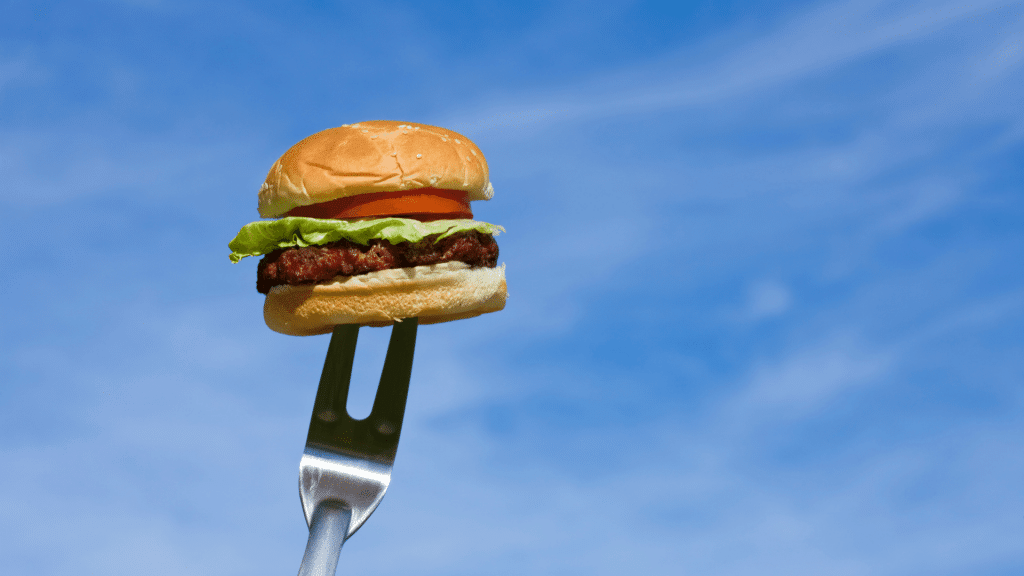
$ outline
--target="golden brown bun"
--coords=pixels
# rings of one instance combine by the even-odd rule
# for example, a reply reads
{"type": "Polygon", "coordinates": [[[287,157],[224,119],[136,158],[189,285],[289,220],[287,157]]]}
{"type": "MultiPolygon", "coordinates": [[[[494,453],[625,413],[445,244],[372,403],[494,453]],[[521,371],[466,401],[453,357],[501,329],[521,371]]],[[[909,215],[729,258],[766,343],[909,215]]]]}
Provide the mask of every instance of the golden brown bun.
{"type": "Polygon", "coordinates": [[[503,309],[508,296],[503,265],[495,268],[475,267],[459,262],[449,262],[436,265],[387,270],[354,276],[339,276],[331,281],[308,285],[293,286],[285,285],[272,288],[265,300],[264,314],[267,325],[272,329],[283,334],[301,336],[330,333],[337,324],[354,324],[384,326],[405,318],[418,317],[421,325],[468,318],[503,309]]]}
{"type": "Polygon", "coordinates": [[[280,217],[293,208],[360,194],[417,189],[429,187],[466,191],[468,200],[489,200],[493,195],[486,162],[480,149],[464,136],[446,129],[422,124],[393,121],[368,121],[325,130],[304,139],[288,150],[273,166],[259,192],[259,214],[265,218],[280,217]]]}

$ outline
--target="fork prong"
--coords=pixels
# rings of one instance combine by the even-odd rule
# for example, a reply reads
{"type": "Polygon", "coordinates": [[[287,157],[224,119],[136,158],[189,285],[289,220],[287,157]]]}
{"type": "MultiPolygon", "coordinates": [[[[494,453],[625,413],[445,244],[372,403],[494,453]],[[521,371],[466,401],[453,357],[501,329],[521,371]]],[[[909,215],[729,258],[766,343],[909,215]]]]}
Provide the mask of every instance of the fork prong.
{"type": "Polygon", "coordinates": [[[404,415],[411,374],[418,323],[418,318],[413,317],[394,323],[380,381],[371,412],[368,418],[378,433],[388,438],[396,447],[404,415]]]}
{"type": "Polygon", "coordinates": [[[359,324],[335,325],[329,345],[316,397],[314,402],[313,419],[328,423],[347,416],[347,401],[358,334],[359,324]]]}
{"type": "Polygon", "coordinates": [[[389,485],[409,388],[418,319],[412,318],[394,323],[381,377],[371,414],[364,420],[354,420],[347,414],[346,402],[359,325],[338,326],[334,329],[314,407],[309,433],[300,466],[299,491],[310,534],[300,574],[333,574],[336,559],[345,539],[361,526],[381,501],[389,485]]]}

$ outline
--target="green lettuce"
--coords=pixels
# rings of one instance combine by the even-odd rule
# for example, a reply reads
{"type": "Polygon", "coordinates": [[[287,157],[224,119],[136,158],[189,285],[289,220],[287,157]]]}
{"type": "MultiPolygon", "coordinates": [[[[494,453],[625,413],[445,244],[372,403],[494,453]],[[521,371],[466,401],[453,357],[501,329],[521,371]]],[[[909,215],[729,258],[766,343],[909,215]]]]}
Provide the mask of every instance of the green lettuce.
{"type": "Polygon", "coordinates": [[[437,235],[439,240],[453,234],[475,230],[486,234],[495,235],[505,230],[501,226],[478,221],[464,219],[423,222],[405,218],[385,218],[357,221],[319,219],[303,217],[285,217],[279,219],[253,222],[244,226],[228,246],[232,251],[229,258],[236,263],[246,256],[260,256],[281,248],[302,247],[325,244],[344,239],[365,245],[372,239],[386,239],[392,243],[407,242],[417,242],[428,236],[437,235]]]}

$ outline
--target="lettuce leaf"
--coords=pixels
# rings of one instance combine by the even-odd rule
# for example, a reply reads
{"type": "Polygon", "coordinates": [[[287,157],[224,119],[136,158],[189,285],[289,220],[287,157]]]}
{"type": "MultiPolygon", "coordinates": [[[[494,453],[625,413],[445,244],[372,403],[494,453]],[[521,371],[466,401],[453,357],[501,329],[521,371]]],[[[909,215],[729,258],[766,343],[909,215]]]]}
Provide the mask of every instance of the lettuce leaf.
{"type": "Polygon", "coordinates": [[[366,245],[372,239],[386,239],[393,243],[419,241],[428,236],[437,234],[439,240],[452,234],[474,230],[487,234],[495,235],[505,230],[501,226],[479,221],[462,219],[456,220],[439,220],[427,222],[404,218],[385,218],[357,221],[319,219],[304,217],[286,217],[278,219],[253,222],[244,226],[228,246],[232,251],[230,258],[235,264],[247,256],[260,256],[281,248],[302,247],[325,244],[343,239],[366,245]]]}

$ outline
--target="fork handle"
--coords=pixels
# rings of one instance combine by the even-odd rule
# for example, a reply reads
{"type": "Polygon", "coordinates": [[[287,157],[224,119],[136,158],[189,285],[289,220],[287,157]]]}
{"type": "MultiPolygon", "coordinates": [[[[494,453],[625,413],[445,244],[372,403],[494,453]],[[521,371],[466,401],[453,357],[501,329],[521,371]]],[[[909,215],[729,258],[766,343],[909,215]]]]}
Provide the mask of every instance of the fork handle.
{"type": "Polygon", "coordinates": [[[317,506],[314,512],[306,548],[299,571],[297,576],[335,576],[341,548],[347,537],[351,519],[351,510],[341,506],[338,502],[326,501],[317,506]]]}

